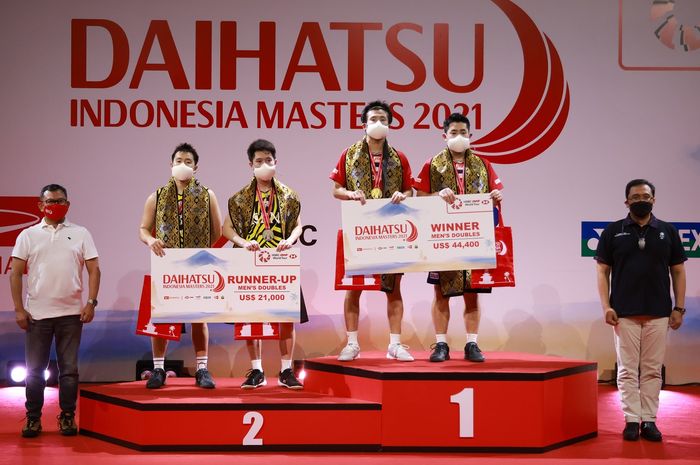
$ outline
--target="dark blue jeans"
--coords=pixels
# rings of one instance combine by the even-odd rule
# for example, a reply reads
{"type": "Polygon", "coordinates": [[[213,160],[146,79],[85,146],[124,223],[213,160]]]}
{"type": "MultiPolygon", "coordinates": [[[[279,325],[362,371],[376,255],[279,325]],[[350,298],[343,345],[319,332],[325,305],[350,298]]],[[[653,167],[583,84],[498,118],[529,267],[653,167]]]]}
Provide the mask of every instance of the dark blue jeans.
{"type": "Polygon", "coordinates": [[[30,323],[26,332],[25,361],[27,366],[26,391],[26,403],[27,417],[36,419],[41,417],[41,412],[44,402],[44,391],[46,384],[43,371],[48,367],[52,342],[55,337],[57,360],[59,372],[59,403],[61,411],[74,412],[76,408],[79,378],[78,371],[78,354],[83,324],[79,315],[66,316],[39,320],[30,323]]]}

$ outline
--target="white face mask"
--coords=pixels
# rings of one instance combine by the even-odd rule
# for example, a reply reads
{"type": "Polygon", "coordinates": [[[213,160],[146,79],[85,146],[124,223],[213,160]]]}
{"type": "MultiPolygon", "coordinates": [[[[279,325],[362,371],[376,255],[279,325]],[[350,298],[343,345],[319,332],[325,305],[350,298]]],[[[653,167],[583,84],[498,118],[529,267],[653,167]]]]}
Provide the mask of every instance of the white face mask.
{"type": "Polygon", "coordinates": [[[259,167],[255,167],[253,171],[255,176],[258,180],[267,182],[271,180],[274,176],[276,172],[276,166],[267,164],[263,164],[259,167]]]}
{"type": "Polygon", "coordinates": [[[378,140],[384,139],[388,135],[389,127],[384,125],[379,121],[377,121],[373,123],[368,123],[366,129],[366,133],[372,138],[378,140]]]}
{"type": "Polygon", "coordinates": [[[447,145],[450,150],[454,152],[459,153],[466,151],[470,147],[470,143],[469,138],[465,137],[461,135],[457,135],[457,136],[447,139],[447,145]]]}
{"type": "Polygon", "coordinates": [[[172,166],[172,176],[176,179],[180,181],[187,181],[192,178],[194,173],[194,169],[182,163],[172,166]]]}

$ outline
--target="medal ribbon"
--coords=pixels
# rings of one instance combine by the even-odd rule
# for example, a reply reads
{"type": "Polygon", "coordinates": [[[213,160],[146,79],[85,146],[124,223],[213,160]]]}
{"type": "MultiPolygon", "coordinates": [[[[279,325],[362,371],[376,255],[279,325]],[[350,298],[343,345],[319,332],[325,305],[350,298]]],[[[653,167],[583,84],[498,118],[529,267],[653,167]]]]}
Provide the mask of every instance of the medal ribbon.
{"type": "Polygon", "coordinates": [[[465,174],[465,162],[464,161],[460,162],[453,162],[454,169],[456,174],[458,189],[460,195],[465,194],[464,178],[465,174]]]}
{"type": "Polygon", "coordinates": [[[274,184],[270,191],[270,195],[268,198],[268,205],[266,209],[265,207],[261,192],[256,184],[256,193],[260,207],[261,213],[266,230],[271,230],[270,219],[272,211],[275,192],[274,189],[274,184]]]}
{"type": "Polygon", "coordinates": [[[383,170],[381,160],[383,154],[371,154],[372,162],[373,187],[381,190],[382,180],[382,172],[383,170]]]}

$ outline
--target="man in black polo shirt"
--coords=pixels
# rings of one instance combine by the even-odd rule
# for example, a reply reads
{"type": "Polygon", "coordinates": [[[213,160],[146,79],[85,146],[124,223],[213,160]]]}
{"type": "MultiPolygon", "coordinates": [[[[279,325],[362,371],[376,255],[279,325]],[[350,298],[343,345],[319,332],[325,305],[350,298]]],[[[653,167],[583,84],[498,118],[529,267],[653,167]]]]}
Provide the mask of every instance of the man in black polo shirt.
{"type": "Polygon", "coordinates": [[[681,325],[685,311],[684,304],[686,284],[684,262],[686,257],[675,226],[658,219],[651,213],[655,199],[655,186],[645,179],[634,179],[627,184],[625,192],[629,214],[626,218],[608,225],[602,234],[596,253],[598,290],[606,322],[614,328],[618,370],[617,378],[626,424],[623,433],[624,440],[637,440],[640,435],[650,441],[661,441],[662,436],[655,423],[661,385],[661,372],[665,351],[667,328],[678,329],[681,325]],[[675,307],[670,299],[671,282],[675,299],[675,307]]]}

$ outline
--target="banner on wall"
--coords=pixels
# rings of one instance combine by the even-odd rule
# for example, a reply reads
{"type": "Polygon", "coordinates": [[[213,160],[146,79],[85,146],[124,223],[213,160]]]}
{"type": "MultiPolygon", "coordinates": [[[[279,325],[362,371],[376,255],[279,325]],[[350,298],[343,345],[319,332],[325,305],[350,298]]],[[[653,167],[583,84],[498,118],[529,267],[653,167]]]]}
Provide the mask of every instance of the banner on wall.
{"type": "MultiPolygon", "coordinates": [[[[691,259],[694,258],[700,258],[700,223],[696,222],[670,222],[678,231],[680,240],[687,257],[691,259]]],[[[607,225],[613,221],[581,221],[581,256],[586,257],[594,257],[596,252],[599,240],[602,233],[607,225]]]]}
{"type": "Polygon", "coordinates": [[[280,253],[270,248],[253,252],[240,248],[226,249],[167,249],[165,257],[161,257],[151,254],[151,322],[156,323],[181,322],[238,322],[247,323],[270,322],[298,322],[300,314],[300,252],[297,247],[280,253]]]}
{"type": "Polygon", "coordinates": [[[364,206],[358,202],[342,202],[343,239],[346,274],[352,275],[472,269],[490,269],[496,266],[493,204],[489,194],[461,195],[450,205],[438,196],[411,197],[395,205],[389,199],[368,200],[364,206]]]}

